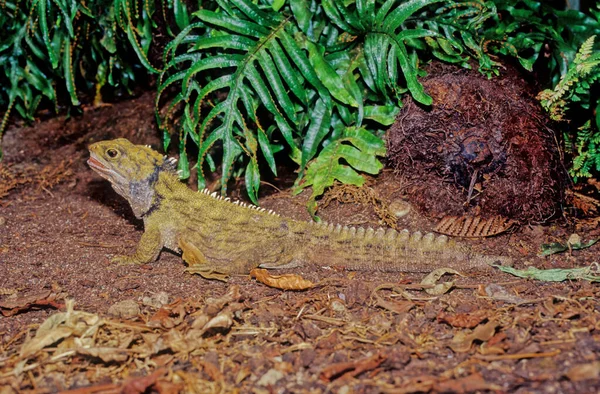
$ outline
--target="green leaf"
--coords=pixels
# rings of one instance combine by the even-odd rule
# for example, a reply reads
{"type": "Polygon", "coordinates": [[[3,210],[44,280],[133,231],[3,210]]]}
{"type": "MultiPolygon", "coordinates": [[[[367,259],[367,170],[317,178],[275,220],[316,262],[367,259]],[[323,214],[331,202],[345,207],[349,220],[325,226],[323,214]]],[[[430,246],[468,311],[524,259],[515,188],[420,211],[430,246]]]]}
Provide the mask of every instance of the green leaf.
{"type": "Polygon", "coordinates": [[[295,123],[297,122],[294,105],[290,99],[279,75],[279,73],[270,55],[265,51],[260,51],[257,55],[261,67],[267,79],[270,83],[270,87],[274,92],[280,106],[284,111],[290,120],[295,123]]]}
{"type": "Polygon", "coordinates": [[[388,126],[392,125],[395,121],[396,117],[400,112],[400,107],[393,105],[376,105],[372,106],[365,106],[364,111],[364,116],[365,118],[374,120],[383,125],[388,126]]]}
{"type": "Polygon", "coordinates": [[[269,51],[273,58],[279,72],[288,86],[300,101],[305,105],[307,101],[307,93],[303,86],[303,76],[297,71],[294,68],[290,63],[282,48],[276,40],[271,40],[269,47],[269,51]]]}
{"type": "Polygon", "coordinates": [[[235,49],[243,51],[248,51],[252,49],[252,47],[256,45],[255,41],[247,37],[236,35],[225,35],[221,36],[207,37],[197,40],[195,46],[194,44],[193,50],[205,49],[210,48],[219,48],[224,49],[228,48],[235,49]]]}
{"type": "Polygon", "coordinates": [[[189,18],[187,10],[186,4],[180,0],[173,0],[173,10],[175,18],[176,23],[180,30],[186,28],[189,24],[189,18]]]}
{"type": "Polygon", "coordinates": [[[399,5],[390,13],[386,16],[383,22],[383,29],[389,32],[394,31],[403,23],[410,17],[419,10],[424,7],[438,2],[447,1],[445,0],[410,0],[403,2],[399,5]]]}
{"type": "Polygon", "coordinates": [[[383,141],[363,128],[348,128],[338,140],[333,141],[323,149],[316,159],[309,163],[303,182],[294,186],[294,193],[298,193],[305,188],[312,187],[312,193],[306,206],[314,218],[317,210],[316,198],[324,193],[325,189],[333,185],[336,180],[346,184],[351,184],[360,186],[364,183],[364,179],[357,171],[365,172],[371,174],[377,174],[383,166],[376,157],[385,155],[385,145],[383,141]]]}
{"type": "Polygon", "coordinates": [[[272,5],[272,9],[275,11],[279,11],[285,4],[285,0],[273,0],[272,5]]]}
{"type": "Polygon", "coordinates": [[[146,69],[154,73],[160,73],[161,71],[153,66],[149,61],[144,51],[137,40],[136,36],[132,29],[130,23],[127,26],[127,36],[134,50],[142,64],[146,67],[146,69]]]}
{"type": "Polygon", "coordinates": [[[305,167],[308,161],[312,159],[326,134],[329,132],[331,123],[331,109],[328,108],[320,98],[316,103],[311,113],[312,120],[304,138],[304,142],[302,148],[302,153],[301,170],[305,167]]]}
{"type": "Polygon", "coordinates": [[[567,280],[586,280],[592,282],[600,282],[600,275],[597,275],[597,270],[594,269],[594,266],[566,269],[539,269],[535,267],[530,267],[524,270],[520,270],[507,266],[493,265],[497,268],[502,271],[518,277],[550,282],[559,282],[567,280]]]}
{"type": "Polygon", "coordinates": [[[53,1],[59,9],[63,16],[63,22],[67,29],[70,38],[74,38],[75,36],[73,27],[72,23],[72,19],[68,12],[66,8],[66,5],[61,1],[63,0],[53,0],[53,1]]]}
{"type": "Polygon", "coordinates": [[[588,248],[598,242],[600,239],[592,239],[587,242],[583,242],[580,237],[576,234],[572,234],[569,238],[565,243],[557,242],[546,244],[541,244],[541,251],[538,256],[546,256],[557,253],[563,252],[569,250],[579,250],[588,248]]]}
{"type": "Polygon", "coordinates": [[[430,96],[426,94],[423,87],[417,79],[417,71],[413,67],[410,62],[406,48],[403,43],[397,42],[397,48],[400,50],[397,54],[397,58],[407,83],[407,86],[413,97],[417,101],[425,105],[432,105],[433,100],[430,96]]]}
{"type": "Polygon", "coordinates": [[[313,15],[310,10],[310,6],[307,0],[290,0],[290,6],[295,19],[299,28],[306,34],[308,33],[310,27],[311,21],[313,15]]]}
{"type": "Polygon", "coordinates": [[[358,104],[353,96],[345,87],[342,79],[323,57],[323,48],[311,42],[307,42],[306,44],[309,52],[309,60],[314,70],[325,87],[326,87],[333,97],[342,102],[353,107],[358,107],[358,104]]]}
{"type": "Polygon", "coordinates": [[[282,31],[279,35],[281,39],[282,44],[286,51],[306,80],[318,91],[320,96],[328,107],[332,106],[330,95],[326,87],[321,82],[315,70],[311,64],[297,44],[287,33],[282,31]]]}
{"type": "Polygon", "coordinates": [[[264,27],[256,23],[236,18],[202,9],[193,14],[205,23],[212,24],[226,29],[236,33],[259,38],[268,35],[269,31],[264,27]]]}
{"type": "Polygon", "coordinates": [[[58,58],[55,52],[55,50],[52,46],[50,38],[50,33],[48,27],[47,17],[46,0],[35,0],[32,4],[32,9],[37,5],[38,10],[38,14],[41,32],[44,42],[45,42],[49,58],[53,69],[56,69],[58,66],[58,58]]]}
{"type": "Polygon", "coordinates": [[[67,89],[70,95],[71,101],[74,106],[78,106],[80,104],[77,97],[73,71],[71,57],[71,50],[70,39],[66,38],[64,41],[63,67],[65,82],[66,80],[67,89]]]}
{"type": "Polygon", "coordinates": [[[258,192],[260,184],[260,175],[257,164],[255,160],[250,160],[246,167],[245,176],[245,184],[248,195],[251,201],[256,205],[258,205],[258,192]]]}
{"type": "Polygon", "coordinates": [[[180,156],[178,162],[177,171],[180,179],[188,179],[190,176],[190,171],[189,162],[185,148],[185,140],[183,137],[180,141],[180,156]]]}
{"type": "Polygon", "coordinates": [[[276,162],[275,161],[272,148],[267,136],[263,130],[259,129],[257,134],[259,145],[267,163],[273,174],[277,176],[276,162]]]}

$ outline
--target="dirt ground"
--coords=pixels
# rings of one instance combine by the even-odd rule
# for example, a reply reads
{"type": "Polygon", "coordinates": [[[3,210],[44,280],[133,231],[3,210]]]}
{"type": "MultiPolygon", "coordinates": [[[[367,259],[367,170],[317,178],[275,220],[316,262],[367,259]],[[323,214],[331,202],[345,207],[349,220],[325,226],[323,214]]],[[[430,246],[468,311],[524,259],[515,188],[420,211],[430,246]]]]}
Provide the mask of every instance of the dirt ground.
{"type": "MultiPolygon", "coordinates": [[[[153,122],[152,95],[146,94],[131,101],[87,111],[80,118],[56,118],[28,127],[12,127],[3,138],[5,158],[0,167],[0,392],[140,393],[207,392],[301,393],[391,393],[442,392],[591,393],[600,391],[600,286],[586,281],[545,282],[520,279],[491,268],[443,278],[455,282],[451,290],[438,296],[426,293],[422,274],[351,272],[327,267],[289,270],[318,284],[307,291],[283,291],[265,286],[246,276],[232,277],[227,284],[185,273],[181,257],[164,251],[157,262],[141,266],[120,266],[109,263],[110,256],[132,251],[143,229],[126,204],[86,163],[88,143],[118,136],[159,148],[161,144],[153,122]]],[[[557,222],[547,226],[524,226],[504,235],[468,242],[479,251],[512,256],[516,267],[563,268],[584,267],[600,261],[599,246],[537,258],[541,243],[565,241],[577,227],[557,222]]],[[[405,183],[389,171],[368,183],[381,200],[408,207],[409,213],[397,220],[399,228],[430,230],[437,224],[409,206],[405,183]]],[[[318,211],[324,220],[345,224],[377,226],[380,221],[372,204],[341,203],[335,199],[318,211]]],[[[286,189],[263,198],[260,205],[294,218],[308,219],[303,195],[292,198],[286,189]]],[[[584,240],[600,237],[600,231],[592,228],[579,233],[584,240]]]]}

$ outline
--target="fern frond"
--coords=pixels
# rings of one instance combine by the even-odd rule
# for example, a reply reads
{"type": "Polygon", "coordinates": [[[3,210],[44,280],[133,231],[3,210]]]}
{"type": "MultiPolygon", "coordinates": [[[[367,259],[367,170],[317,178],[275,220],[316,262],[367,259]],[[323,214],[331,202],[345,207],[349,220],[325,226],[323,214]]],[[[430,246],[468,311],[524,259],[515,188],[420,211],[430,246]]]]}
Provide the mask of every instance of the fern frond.
{"type": "Polygon", "coordinates": [[[569,102],[582,102],[582,107],[588,105],[591,85],[600,77],[600,51],[594,51],[594,44],[595,36],[593,35],[584,41],[577,53],[573,62],[557,84],[553,89],[547,89],[539,93],[537,98],[545,109],[550,113],[552,119],[557,120],[562,120],[568,108],[569,102]]]}
{"type": "Polygon", "coordinates": [[[429,106],[433,100],[425,92],[417,77],[418,70],[410,59],[409,52],[406,46],[406,41],[424,37],[437,36],[436,32],[426,29],[416,29],[407,27],[405,22],[424,8],[436,3],[447,0],[411,0],[407,1],[389,0],[380,5],[375,2],[357,2],[353,10],[341,0],[327,0],[323,2],[324,11],[342,31],[351,33],[361,38],[351,42],[350,47],[358,48],[362,52],[366,68],[359,69],[368,86],[374,88],[376,92],[391,100],[390,93],[397,94],[398,85],[402,85],[402,78],[406,82],[406,86],[415,100],[429,106]],[[362,21],[372,22],[367,24],[362,21]],[[369,75],[363,75],[367,71],[369,75]]]}
{"type": "MultiPolygon", "coordinates": [[[[275,171],[272,144],[266,136],[257,115],[261,108],[270,114],[291,152],[291,157],[298,162],[312,158],[301,153],[298,142],[298,128],[301,114],[319,97],[330,113],[332,108],[329,90],[325,87],[308,59],[289,32],[289,19],[267,8],[262,9],[248,0],[219,1],[220,12],[202,9],[193,14],[205,30],[195,42],[188,39],[186,35],[197,36],[191,28],[178,36],[176,44],[169,45],[164,53],[172,59],[160,80],[159,93],[164,92],[169,85],[181,84],[185,107],[201,107],[207,97],[219,92],[226,93],[226,98],[217,103],[201,120],[199,115],[188,116],[183,129],[182,138],[190,137],[199,147],[198,165],[199,173],[199,186],[204,186],[202,166],[213,145],[218,142],[223,146],[221,186],[224,194],[235,161],[242,153],[251,160],[246,167],[246,179],[250,198],[255,199],[259,184],[257,154],[259,149],[270,165],[271,170],[275,171]],[[213,69],[214,80],[207,80],[204,73],[213,69]],[[175,55],[182,49],[187,50],[183,55],[175,55]],[[309,99],[307,87],[314,92],[309,99]],[[247,122],[255,125],[252,131],[247,122]]],[[[318,121],[313,118],[311,124],[318,125],[318,121]]]]}
{"type": "Polygon", "coordinates": [[[366,180],[357,171],[365,172],[371,174],[377,174],[383,166],[376,157],[385,155],[385,143],[365,129],[352,127],[344,130],[340,138],[326,146],[318,157],[308,165],[307,173],[301,183],[295,186],[295,194],[308,187],[312,187],[312,194],[307,204],[310,214],[315,217],[317,208],[316,197],[321,195],[327,187],[332,186],[336,180],[346,184],[361,186],[366,180]]]}

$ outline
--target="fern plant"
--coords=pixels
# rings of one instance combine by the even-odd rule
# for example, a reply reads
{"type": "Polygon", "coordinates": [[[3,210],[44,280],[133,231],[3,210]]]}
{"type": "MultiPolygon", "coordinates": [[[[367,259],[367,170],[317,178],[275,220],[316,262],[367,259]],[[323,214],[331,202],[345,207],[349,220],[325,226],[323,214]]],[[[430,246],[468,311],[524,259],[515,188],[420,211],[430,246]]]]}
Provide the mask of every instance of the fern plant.
{"type": "MultiPolygon", "coordinates": [[[[275,154],[284,148],[299,167],[296,192],[313,185],[312,201],[337,178],[333,174],[351,174],[344,179],[358,185],[360,165],[347,154],[350,150],[341,148],[336,155],[324,156],[311,162],[319,151],[348,137],[349,130],[368,124],[369,132],[355,133],[348,141],[356,147],[373,145],[375,138],[383,146],[376,125],[390,125],[398,112],[402,93],[407,91],[420,103],[427,105],[432,103],[418,80],[418,57],[406,45],[407,41],[438,35],[432,31],[415,27],[415,21],[433,14],[432,6],[445,0],[373,1],[358,1],[346,4],[340,0],[311,1],[291,0],[275,11],[275,4],[260,1],[256,4],[248,0],[222,0],[204,4],[205,8],[192,14],[195,20],[168,45],[164,53],[165,69],[161,75],[156,107],[164,94],[175,87],[177,94],[170,102],[166,114],[158,117],[166,148],[170,143],[172,134],[178,132],[181,146],[180,170],[184,177],[189,175],[189,162],[184,145],[188,139],[198,146],[199,187],[204,187],[203,166],[205,162],[215,171],[217,152],[212,147],[220,143],[221,189],[224,194],[230,177],[243,171],[249,198],[256,203],[260,183],[259,158],[263,158],[272,172],[276,173],[275,154]],[[311,167],[321,167],[327,157],[331,176],[310,177],[316,173],[311,167]],[[171,127],[171,119],[178,108],[182,114],[175,131],[171,127]],[[272,122],[277,127],[263,127],[272,122]]],[[[374,149],[369,152],[372,161],[382,150],[374,149]]]]}
{"type": "MultiPolygon", "coordinates": [[[[573,164],[570,170],[571,175],[575,178],[592,176],[592,171],[600,172],[600,102],[597,98],[590,95],[590,89],[600,81],[600,51],[595,48],[594,43],[596,35],[592,35],[582,44],[567,72],[553,89],[546,89],[537,96],[543,107],[549,112],[552,119],[560,121],[564,119],[571,105],[575,105],[590,115],[583,117],[584,123],[577,127],[574,135],[565,132],[565,139],[570,152],[574,155],[573,164]]],[[[577,119],[573,119],[573,123],[577,124],[577,119]]]]}
{"type": "MultiPolygon", "coordinates": [[[[95,103],[102,101],[102,88],[109,87],[116,95],[128,92],[143,78],[146,71],[159,72],[151,63],[147,54],[154,39],[153,32],[156,26],[156,11],[162,6],[162,19],[166,21],[168,6],[175,22],[174,30],[178,33],[180,25],[187,25],[187,7],[179,0],[170,0],[166,3],[146,0],[93,0],[86,2],[55,0],[0,0],[0,28],[3,33],[0,43],[0,62],[3,66],[0,76],[0,109],[3,113],[0,125],[0,139],[12,113],[16,111],[21,118],[32,121],[39,105],[52,104],[57,112],[59,104],[58,98],[66,95],[68,106],[80,106],[78,91],[95,91],[95,103]],[[130,47],[135,55],[130,55],[130,47]]],[[[170,32],[171,27],[164,22],[170,32]]]]}

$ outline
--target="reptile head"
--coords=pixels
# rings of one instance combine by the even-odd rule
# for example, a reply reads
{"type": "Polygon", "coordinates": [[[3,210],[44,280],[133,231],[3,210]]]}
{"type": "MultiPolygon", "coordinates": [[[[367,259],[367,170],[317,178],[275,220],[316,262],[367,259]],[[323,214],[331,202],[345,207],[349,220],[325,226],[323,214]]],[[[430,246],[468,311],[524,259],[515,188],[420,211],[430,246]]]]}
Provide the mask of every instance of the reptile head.
{"type": "Polygon", "coordinates": [[[121,138],[113,140],[97,142],[89,145],[90,157],[87,163],[93,170],[112,184],[114,190],[130,202],[136,216],[141,217],[151,206],[154,193],[153,187],[161,171],[173,171],[174,163],[159,153],[146,146],[133,144],[126,139],[121,138]]]}

